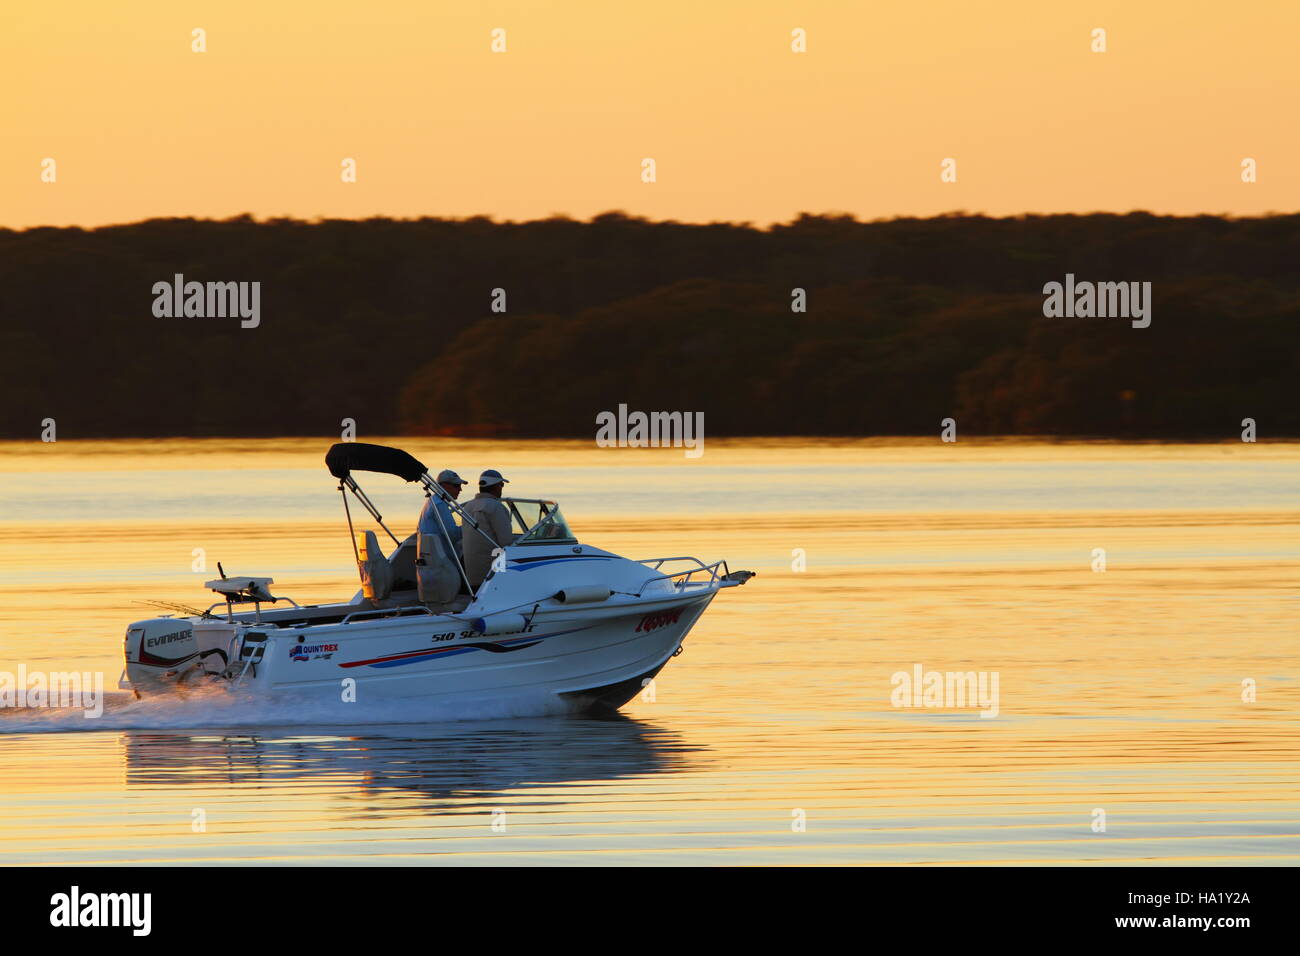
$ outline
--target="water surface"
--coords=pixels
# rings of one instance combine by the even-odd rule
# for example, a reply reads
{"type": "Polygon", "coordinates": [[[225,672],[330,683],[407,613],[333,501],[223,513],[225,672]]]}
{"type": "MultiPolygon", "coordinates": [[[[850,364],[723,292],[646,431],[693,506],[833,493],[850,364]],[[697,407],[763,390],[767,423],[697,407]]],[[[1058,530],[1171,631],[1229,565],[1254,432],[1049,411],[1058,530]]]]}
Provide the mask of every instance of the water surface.
{"type": "MultiPolygon", "coordinates": [[[[433,468],[502,469],[518,496],[558,498],[580,539],[636,558],[689,554],[760,572],[747,587],[722,593],[652,689],[615,719],[514,718],[488,712],[432,723],[415,708],[391,709],[344,727],[331,715],[289,705],[249,709],[115,697],[99,720],[53,711],[0,711],[0,863],[45,863],[1013,863],[1295,864],[1300,857],[1297,647],[1300,634],[1300,445],[711,441],[698,461],[675,450],[597,449],[582,443],[408,440],[402,444],[433,468]],[[999,713],[891,706],[892,674],[922,668],[999,674],[999,713]]],[[[155,614],[150,600],[206,606],[217,560],[232,574],[266,574],[301,604],[350,596],[358,586],[336,486],[322,466],[327,440],[0,443],[0,669],[99,670],[115,686],[125,624],[155,614]]],[[[377,476],[364,484],[399,534],[410,531],[423,499],[397,479],[377,476]]]]}

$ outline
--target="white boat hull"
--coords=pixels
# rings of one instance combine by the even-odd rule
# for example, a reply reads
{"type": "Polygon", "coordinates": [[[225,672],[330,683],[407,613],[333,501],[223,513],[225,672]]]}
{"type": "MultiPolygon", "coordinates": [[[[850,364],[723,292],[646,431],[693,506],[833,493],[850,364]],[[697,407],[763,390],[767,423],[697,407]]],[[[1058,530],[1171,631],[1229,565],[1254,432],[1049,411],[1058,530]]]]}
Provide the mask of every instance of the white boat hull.
{"type": "Polygon", "coordinates": [[[686,602],[678,601],[662,609],[638,607],[620,616],[563,613],[539,614],[524,631],[486,637],[466,628],[462,620],[422,616],[404,620],[399,628],[393,620],[312,628],[302,643],[295,634],[271,636],[262,659],[238,685],[255,694],[291,695],[364,703],[425,698],[437,705],[462,705],[474,711],[509,703],[534,704],[546,711],[620,707],[642,690],[676,652],[713,595],[686,602]]]}

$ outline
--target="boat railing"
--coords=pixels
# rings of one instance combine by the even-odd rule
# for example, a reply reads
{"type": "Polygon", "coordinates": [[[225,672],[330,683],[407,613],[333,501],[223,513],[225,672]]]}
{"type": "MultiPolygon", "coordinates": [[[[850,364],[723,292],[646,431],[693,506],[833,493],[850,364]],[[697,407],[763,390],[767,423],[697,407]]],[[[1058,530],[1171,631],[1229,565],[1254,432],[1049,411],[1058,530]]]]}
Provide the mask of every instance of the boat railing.
{"type": "Polygon", "coordinates": [[[224,606],[226,608],[227,622],[234,623],[234,605],[253,603],[255,607],[255,623],[259,625],[263,623],[261,617],[261,604],[266,603],[274,604],[283,601],[288,602],[293,608],[301,610],[301,606],[293,599],[281,596],[267,599],[261,599],[250,597],[240,597],[219,601],[210,605],[198,615],[201,619],[216,618],[212,613],[214,609],[224,606]]]}
{"type": "Polygon", "coordinates": [[[730,571],[725,560],[720,560],[707,565],[699,559],[691,556],[679,556],[648,559],[638,561],[654,571],[661,571],[664,565],[676,562],[687,562],[692,566],[676,571],[663,572],[649,579],[643,584],[638,596],[643,593],[646,586],[655,581],[670,580],[676,589],[681,590],[692,584],[705,587],[712,587],[718,584],[720,579],[728,576],[730,571]],[[707,580],[692,580],[695,575],[707,575],[707,580]]]}
{"type": "Polygon", "coordinates": [[[408,605],[403,607],[370,609],[350,613],[342,619],[341,624],[347,624],[355,620],[361,620],[374,617],[401,617],[421,613],[433,616],[437,616],[435,612],[423,605],[408,605]]]}

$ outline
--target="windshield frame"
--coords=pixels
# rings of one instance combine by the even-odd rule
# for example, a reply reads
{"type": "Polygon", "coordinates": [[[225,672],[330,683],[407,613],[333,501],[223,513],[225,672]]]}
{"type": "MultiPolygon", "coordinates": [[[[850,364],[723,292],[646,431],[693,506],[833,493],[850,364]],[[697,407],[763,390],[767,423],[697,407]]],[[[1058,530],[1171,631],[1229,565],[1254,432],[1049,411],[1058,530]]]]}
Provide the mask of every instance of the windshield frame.
{"type": "Polygon", "coordinates": [[[513,517],[524,530],[519,533],[513,543],[517,545],[547,545],[576,543],[576,539],[564,518],[557,502],[546,499],[508,498],[503,496],[501,500],[508,508],[513,517]],[[557,519],[566,532],[564,536],[544,538],[535,536],[536,532],[549,525],[554,525],[557,519]],[[530,526],[516,503],[537,505],[541,516],[530,526]]]}

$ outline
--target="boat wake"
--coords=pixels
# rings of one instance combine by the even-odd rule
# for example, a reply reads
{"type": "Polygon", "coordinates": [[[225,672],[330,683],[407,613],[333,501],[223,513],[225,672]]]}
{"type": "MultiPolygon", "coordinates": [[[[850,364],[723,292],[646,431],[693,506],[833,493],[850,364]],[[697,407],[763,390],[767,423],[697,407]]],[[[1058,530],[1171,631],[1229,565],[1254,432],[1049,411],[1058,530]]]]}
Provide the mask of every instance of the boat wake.
{"type": "Polygon", "coordinates": [[[216,687],[183,695],[135,699],[130,693],[109,693],[104,696],[102,714],[91,717],[81,708],[0,708],[0,734],[69,733],[132,730],[195,730],[251,727],[279,731],[314,728],[384,724],[453,723],[514,718],[555,716],[568,712],[569,707],[551,695],[467,704],[443,704],[423,699],[386,699],[368,703],[335,701],[288,696],[271,698],[237,694],[216,687]]]}

